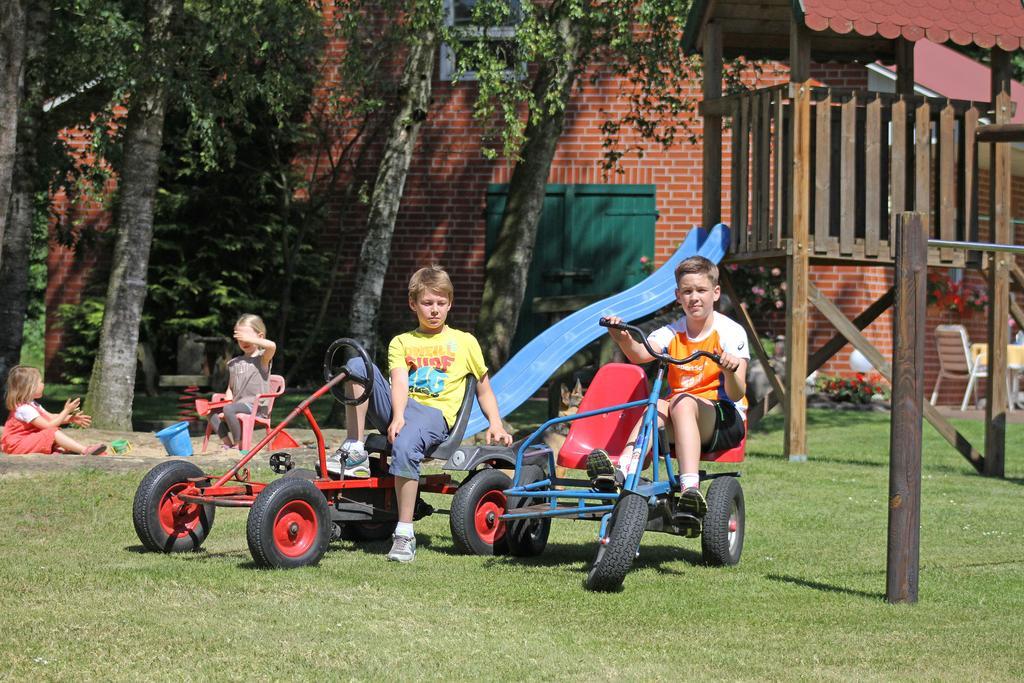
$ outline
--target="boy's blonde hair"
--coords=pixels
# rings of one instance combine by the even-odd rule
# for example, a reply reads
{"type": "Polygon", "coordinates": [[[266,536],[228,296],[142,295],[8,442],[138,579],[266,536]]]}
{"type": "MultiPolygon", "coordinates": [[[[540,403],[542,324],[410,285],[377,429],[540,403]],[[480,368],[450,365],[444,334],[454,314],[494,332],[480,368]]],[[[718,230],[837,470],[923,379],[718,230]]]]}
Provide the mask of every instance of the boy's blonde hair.
{"type": "Polygon", "coordinates": [[[675,269],[675,277],[677,285],[684,276],[690,274],[697,274],[707,276],[713,286],[719,286],[719,270],[716,264],[702,256],[692,256],[682,261],[675,269]]]}
{"type": "Polygon", "coordinates": [[[240,316],[236,322],[235,327],[246,325],[250,327],[259,334],[266,336],[266,327],[264,322],[259,315],[246,313],[240,316]]]}
{"type": "Polygon", "coordinates": [[[10,369],[7,380],[5,403],[8,411],[13,411],[19,406],[33,400],[33,395],[36,385],[43,378],[39,370],[33,367],[19,365],[10,369]]]}
{"type": "Polygon", "coordinates": [[[454,290],[450,277],[444,269],[436,265],[421,268],[414,273],[409,280],[408,291],[409,300],[415,302],[425,292],[430,291],[447,297],[450,303],[453,297],[454,290]]]}

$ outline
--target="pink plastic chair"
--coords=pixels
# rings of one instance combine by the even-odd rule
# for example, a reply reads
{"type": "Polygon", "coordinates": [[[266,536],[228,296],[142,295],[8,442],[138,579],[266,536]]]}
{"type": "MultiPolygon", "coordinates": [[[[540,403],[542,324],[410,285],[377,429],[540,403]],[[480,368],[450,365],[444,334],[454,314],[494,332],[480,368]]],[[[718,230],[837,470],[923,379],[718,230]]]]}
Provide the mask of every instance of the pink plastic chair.
{"type": "MultiPolygon", "coordinates": [[[[250,450],[252,443],[252,436],[256,424],[263,425],[268,435],[271,430],[271,418],[273,406],[276,398],[284,393],[285,383],[283,376],[277,375],[269,375],[270,393],[259,395],[257,399],[255,414],[242,414],[238,415],[242,429],[241,438],[238,445],[241,450],[250,450]],[[266,417],[260,417],[260,406],[265,406],[266,417]]],[[[201,452],[206,452],[209,439],[212,433],[212,425],[208,420],[201,452]]],[[[225,394],[218,393],[211,396],[211,402],[221,401],[226,399],[225,394]]]]}

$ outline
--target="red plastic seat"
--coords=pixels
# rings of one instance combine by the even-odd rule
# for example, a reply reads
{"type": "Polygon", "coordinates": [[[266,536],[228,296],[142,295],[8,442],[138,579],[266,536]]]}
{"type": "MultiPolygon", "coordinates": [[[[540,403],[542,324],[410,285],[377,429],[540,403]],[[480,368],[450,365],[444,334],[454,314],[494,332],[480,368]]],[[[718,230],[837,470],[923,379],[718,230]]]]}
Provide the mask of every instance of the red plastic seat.
{"type": "MultiPolygon", "coordinates": [[[[568,437],[557,455],[557,465],[573,469],[586,469],[586,457],[594,448],[601,448],[607,451],[613,463],[617,463],[627,443],[632,430],[643,414],[644,406],[621,410],[581,419],[571,422],[568,437]]],[[[637,365],[611,363],[601,367],[586,392],[579,407],[579,414],[613,405],[645,399],[650,395],[645,372],[637,365]]],[[[746,436],[735,448],[701,454],[701,461],[729,463],[744,461],[746,436]]],[[[643,468],[649,466],[651,458],[649,453],[643,468]]]]}
{"type": "MultiPolygon", "coordinates": [[[[242,429],[241,438],[238,445],[241,450],[247,450],[251,449],[253,432],[256,424],[263,425],[268,435],[271,430],[271,418],[273,406],[276,398],[284,393],[285,381],[282,375],[269,375],[270,393],[264,394],[257,397],[257,404],[265,407],[266,418],[259,416],[260,411],[257,407],[256,414],[242,414],[238,415],[242,429]]],[[[206,452],[209,439],[212,433],[212,424],[208,420],[202,448],[202,452],[206,452]]],[[[225,394],[216,393],[211,398],[211,402],[225,400],[225,394]]],[[[282,448],[295,447],[290,445],[277,444],[277,436],[273,448],[282,448]]],[[[294,442],[291,437],[287,437],[288,441],[294,442]]]]}
{"type": "MultiPolygon", "coordinates": [[[[558,453],[557,465],[574,469],[585,469],[587,456],[594,448],[602,448],[608,452],[613,462],[617,461],[629,438],[631,431],[643,414],[644,406],[639,406],[624,411],[620,410],[576,420],[570,423],[570,429],[566,440],[558,453]]],[[[650,395],[645,373],[638,365],[611,363],[601,367],[588,388],[577,411],[583,413],[614,405],[645,399],[650,395]]]]}

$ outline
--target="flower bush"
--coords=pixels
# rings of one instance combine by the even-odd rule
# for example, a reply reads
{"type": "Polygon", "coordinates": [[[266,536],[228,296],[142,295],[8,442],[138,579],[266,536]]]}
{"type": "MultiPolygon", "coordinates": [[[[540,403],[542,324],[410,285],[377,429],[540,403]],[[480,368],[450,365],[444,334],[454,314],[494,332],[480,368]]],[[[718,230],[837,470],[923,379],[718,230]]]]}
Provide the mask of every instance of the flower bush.
{"type": "Polygon", "coordinates": [[[823,375],[818,377],[817,384],[817,390],[838,402],[846,402],[858,404],[866,404],[871,402],[873,396],[879,395],[888,400],[891,395],[890,387],[883,381],[880,375],[874,374],[857,373],[854,377],[831,376],[823,375]]]}
{"type": "Polygon", "coordinates": [[[934,305],[943,310],[963,315],[968,312],[980,312],[985,310],[988,302],[988,297],[987,293],[962,281],[954,282],[947,272],[929,272],[927,278],[927,305],[934,305]]]}
{"type": "Polygon", "coordinates": [[[765,331],[772,333],[773,321],[784,321],[784,312],[786,304],[786,284],[784,272],[779,267],[751,266],[743,266],[732,264],[726,267],[728,274],[744,306],[755,322],[765,326],[765,331]]]}
{"type": "Polygon", "coordinates": [[[654,272],[654,265],[652,259],[646,256],[641,256],[639,260],[640,268],[643,273],[648,275],[654,272]]]}

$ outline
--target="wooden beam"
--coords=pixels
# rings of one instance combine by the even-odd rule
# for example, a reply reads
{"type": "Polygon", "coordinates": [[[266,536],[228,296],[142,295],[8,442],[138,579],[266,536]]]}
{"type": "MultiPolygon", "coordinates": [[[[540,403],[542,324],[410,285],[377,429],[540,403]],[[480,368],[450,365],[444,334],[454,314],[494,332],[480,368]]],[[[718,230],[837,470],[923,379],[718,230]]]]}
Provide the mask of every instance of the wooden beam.
{"type": "MultiPolygon", "coordinates": [[[[1008,331],[1006,322],[1009,314],[1009,267],[1012,257],[1005,252],[994,252],[990,258],[991,265],[989,270],[988,367],[990,378],[1003,378],[1008,374],[1007,355],[1008,331]]],[[[999,244],[1012,244],[1012,188],[1011,147],[1008,142],[993,143],[990,156],[991,164],[990,202],[991,228],[990,241],[999,244]]],[[[986,386],[986,432],[985,447],[986,459],[984,475],[1004,477],[1006,415],[1008,398],[1005,383],[1001,381],[987,381],[986,386]]],[[[991,53],[991,89],[995,125],[1009,124],[1012,114],[1012,101],[1010,96],[1011,70],[1010,54],[996,46],[991,53]]]]}
{"type": "Polygon", "coordinates": [[[922,442],[922,419],[924,384],[924,346],[926,311],[927,226],[920,213],[901,213],[895,222],[896,258],[893,346],[894,374],[892,380],[892,402],[890,437],[886,594],[889,604],[917,602],[919,573],[922,442]]]}
{"type": "Polygon", "coordinates": [[[803,388],[807,373],[808,320],[808,287],[810,283],[809,249],[810,231],[810,162],[811,89],[808,82],[809,78],[811,35],[805,25],[794,17],[791,22],[790,45],[790,70],[793,95],[793,128],[792,251],[787,260],[787,283],[786,370],[785,453],[791,462],[807,460],[806,433],[806,398],[803,388]]]}
{"type": "Polygon", "coordinates": [[[1003,123],[1005,124],[993,124],[976,127],[975,135],[976,139],[978,143],[1017,142],[1024,142],[1024,124],[1003,123]]]}
{"type": "MultiPolygon", "coordinates": [[[[852,321],[857,330],[862,330],[871,324],[893,304],[894,289],[890,287],[884,294],[856,317],[852,321]]],[[[808,373],[812,373],[820,368],[849,342],[845,337],[837,332],[834,336],[808,358],[808,373]]],[[[751,406],[748,410],[748,426],[755,424],[777,404],[781,393],[769,392],[763,405],[751,406]]]]}
{"type": "MultiPolygon", "coordinates": [[[[721,221],[722,167],[722,115],[704,115],[704,122],[702,209],[702,224],[704,228],[710,228],[721,221]]],[[[722,72],[723,66],[722,55],[721,26],[718,22],[712,21],[705,26],[703,34],[703,97],[704,101],[718,99],[722,93],[722,72]]]]}
{"type": "MultiPolygon", "coordinates": [[[[849,342],[855,348],[863,354],[879,373],[889,381],[892,382],[892,368],[880,353],[843,314],[839,309],[811,283],[809,293],[810,301],[849,342]]],[[[925,402],[923,409],[924,415],[940,434],[970,462],[977,471],[981,471],[985,458],[939,413],[935,407],[925,402]]]]}

